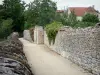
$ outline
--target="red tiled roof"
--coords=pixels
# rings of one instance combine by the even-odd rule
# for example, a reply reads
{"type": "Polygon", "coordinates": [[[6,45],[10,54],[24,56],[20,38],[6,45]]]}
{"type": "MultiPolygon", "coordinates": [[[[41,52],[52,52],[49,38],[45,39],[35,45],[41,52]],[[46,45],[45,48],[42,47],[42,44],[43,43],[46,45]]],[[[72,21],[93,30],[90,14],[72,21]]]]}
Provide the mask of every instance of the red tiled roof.
{"type": "Polygon", "coordinates": [[[78,16],[82,16],[86,13],[84,12],[95,13],[96,13],[96,10],[92,7],[69,7],[69,9],[72,13],[73,12],[73,10],[77,17],[78,16]]]}

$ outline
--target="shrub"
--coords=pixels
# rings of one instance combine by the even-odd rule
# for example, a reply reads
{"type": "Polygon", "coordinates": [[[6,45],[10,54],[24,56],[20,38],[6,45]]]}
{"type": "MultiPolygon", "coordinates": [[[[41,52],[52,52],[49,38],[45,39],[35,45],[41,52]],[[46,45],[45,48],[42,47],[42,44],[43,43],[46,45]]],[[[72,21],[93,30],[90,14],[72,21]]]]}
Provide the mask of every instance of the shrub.
{"type": "Polygon", "coordinates": [[[0,27],[0,38],[3,39],[8,37],[6,36],[9,36],[12,31],[11,28],[12,28],[12,24],[13,20],[11,19],[6,19],[8,20],[3,20],[0,27]]]}
{"type": "Polygon", "coordinates": [[[84,14],[82,21],[85,22],[90,22],[95,23],[99,22],[99,18],[95,15],[93,14],[89,14],[89,13],[85,15],[84,14]]]}
{"type": "Polygon", "coordinates": [[[77,18],[73,10],[68,17],[68,26],[74,27],[75,26],[77,22],[77,18]]]}
{"type": "Polygon", "coordinates": [[[75,25],[78,21],[77,22],[77,17],[74,12],[74,11],[69,14],[70,15],[66,14],[67,12],[61,14],[60,12],[60,14],[58,13],[56,14],[55,19],[56,21],[60,22],[64,25],[65,25],[69,26],[74,27],[75,25]]]}
{"type": "Polygon", "coordinates": [[[66,13],[68,12],[64,13],[56,13],[55,17],[55,21],[61,22],[63,25],[67,25],[68,23],[68,15],[66,13]]]}
{"type": "Polygon", "coordinates": [[[87,22],[79,22],[73,27],[75,28],[79,28],[77,27],[83,28],[91,26],[93,26],[97,23],[87,22]]]}
{"type": "Polygon", "coordinates": [[[47,27],[45,27],[47,35],[49,40],[49,43],[50,45],[52,41],[54,45],[55,42],[55,39],[59,29],[60,29],[61,26],[63,26],[61,22],[54,22],[52,23],[45,26],[47,27]]]}

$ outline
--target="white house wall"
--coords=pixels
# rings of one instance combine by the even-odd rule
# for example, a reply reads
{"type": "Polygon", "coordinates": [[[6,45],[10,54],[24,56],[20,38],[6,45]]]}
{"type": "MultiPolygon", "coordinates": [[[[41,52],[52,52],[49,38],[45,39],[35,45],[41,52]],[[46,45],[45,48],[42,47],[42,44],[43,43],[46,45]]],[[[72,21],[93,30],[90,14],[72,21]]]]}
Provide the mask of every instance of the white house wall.
{"type": "Polygon", "coordinates": [[[81,21],[82,19],[82,17],[81,16],[77,16],[77,20],[81,21]]]}

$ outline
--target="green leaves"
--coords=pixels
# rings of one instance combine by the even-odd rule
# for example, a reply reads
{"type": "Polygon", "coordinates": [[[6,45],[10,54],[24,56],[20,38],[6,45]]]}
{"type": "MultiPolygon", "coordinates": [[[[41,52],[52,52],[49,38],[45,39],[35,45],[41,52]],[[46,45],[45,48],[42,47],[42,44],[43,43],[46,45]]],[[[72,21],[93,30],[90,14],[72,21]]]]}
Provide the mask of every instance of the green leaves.
{"type": "Polygon", "coordinates": [[[95,24],[96,23],[88,22],[79,22],[73,27],[75,28],[79,28],[77,27],[84,28],[91,26],[94,26],[95,24]]]}
{"type": "Polygon", "coordinates": [[[3,4],[4,10],[4,11],[8,13],[5,13],[5,14],[4,17],[5,15],[4,19],[11,18],[13,20],[12,27],[13,32],[14,31],[18,31],[19,32],[23,31],[24,27],[24,20],[25,22],[24,17],[24,12],[25,6],[24,8],[25,3],[20,0],[4,0],[3,4]]]}
{"type": "Polygon", "coordinates": [[[4,0],[2,5],[0,5],[0,38],[4,38],[5,36],[5,38],[13,31],[22,32],[24,29],[24,24],[25,20],[24,17],[25,3],[23,1],[19,0],[4,0]]]}
{"type": "Polygon", "coordinates": [[[57,13],[55,19],[55,20],[62,23],[64,25],[70,26],[74,28],[79,28],[77,27],[83,28],[91,26],[94,26],[98,21],[99,23],[99,20],[97,16],[92,14],[87,13],[87,14],[83,16],[83,20],[82,21],[78,21],[77,18],[77,17],[74,12],[72,12],[68,15],[66,14],[67,12],[63,13],[59,13],[61,14],[57,13]]]}
{"type": "Polygon", "coordinates": [[[63,12],[65,13],[56,13],[55,20],[59,22],[62,22],[63,25],[70,26],[72,27],[75,26],[76,22],[77,24],[77,19],[75,14],[73,13],[75,12],[71,12],[68,16],[67,13],[68,12],[63,12]]]}
{"type": "Polygon", "coordinates": [[[46,25],[45,29],[48,37],[49,43],[50,45],[51,43],[52,41],[54,45],[55,42],[55,39],[59,29],[63,26],[61,22],[53,22],[53,23],[46,25]]]}
{"type": "Polygon", "coordinates": [[[87,13],[88,14],[84,15],[82,21],[85,22],[90,22],[95,23],[99,22],[99,20],[97,16],[96,15],[87,13]]]}
{"type": "Polygon", "coordinates": [[[13,21],[12,19],[8,19],[6,20],[2,20],[2,22],[0,28],[0,38],[5,38],[10,35],[11,31],[12,33],[12,28],[11,30],[13,21]]]}
{"type": "Polygon", "coordinates": [[[52,0],[34,0],[33,2],[28,5],[28,9],[25,14],[26,14],[27,23],[29,24],[36,25],[45,26],[45,25],[50,23],[54,21],[54,19],[57,7],[56,8],[56,3],[51,1],[52,0]]]}

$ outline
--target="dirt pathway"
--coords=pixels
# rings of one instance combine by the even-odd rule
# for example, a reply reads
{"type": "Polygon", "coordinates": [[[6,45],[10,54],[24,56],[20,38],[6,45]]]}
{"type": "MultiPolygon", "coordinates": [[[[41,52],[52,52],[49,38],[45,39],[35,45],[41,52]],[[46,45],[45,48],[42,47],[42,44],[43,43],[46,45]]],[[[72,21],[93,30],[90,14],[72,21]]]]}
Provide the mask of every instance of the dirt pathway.
{"type": "Polygon", "coordinates": [[[74,64],[68,60],[62,57],[56,53],[52,51],[47,47],[44,45],[37,45],[29,42],[23,39],[19,39],[23,42],[24,46],[24,51],[28,60],[32,70],[35,75],[92,75],[86,72],[81,68],[74,64]]]}

